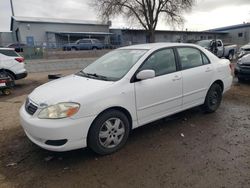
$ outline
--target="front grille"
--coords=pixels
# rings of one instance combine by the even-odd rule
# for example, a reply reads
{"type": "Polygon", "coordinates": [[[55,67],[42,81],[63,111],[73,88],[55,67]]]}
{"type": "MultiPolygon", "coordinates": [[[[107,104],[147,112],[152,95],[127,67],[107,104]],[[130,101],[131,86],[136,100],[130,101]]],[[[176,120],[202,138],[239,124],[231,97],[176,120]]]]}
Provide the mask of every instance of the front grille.
{"type": "Polygon", "coordinates": [[[35,105],[31,103],[29,99],[27,99],[25,103],[25,108],[27,113],[31,115],[32,115],[37,111],[38,107],[35,105]]]}
{"type": "Polygon", "coordinates": [[[239,65],[245,67],[250,67],[250,62],[245,63],[247,62],[245,62],[239,65]]]}

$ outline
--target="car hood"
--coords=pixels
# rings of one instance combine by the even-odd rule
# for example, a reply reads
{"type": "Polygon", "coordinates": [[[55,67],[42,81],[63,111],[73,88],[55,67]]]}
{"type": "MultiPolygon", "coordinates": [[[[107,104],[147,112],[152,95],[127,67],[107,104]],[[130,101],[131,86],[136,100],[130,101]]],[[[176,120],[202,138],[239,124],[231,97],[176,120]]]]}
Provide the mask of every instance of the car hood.
{"type": "Polygon", "coordinates": [[[90,96],[97,92],[101,92],[104,89],[112,85],[114,82],[98,80],[93,79],[79,76],[75,75],[71,75],[66,77],[65,77],[52,81],[40,86],[33,91],[29,96],[29,97],[32,101],[38,105],[42,106],[45,105],[51,105],[62,102],[76,102],[80,103],[81,99],[85,97],[90,96]]]}
{"type": "Polygon", "coordinates": [[[243,64],[248,65],[250,65],[250,54],[247,54],[244,56],[239,60],[241,63],[241,64],[245,65],[243,64]]]}

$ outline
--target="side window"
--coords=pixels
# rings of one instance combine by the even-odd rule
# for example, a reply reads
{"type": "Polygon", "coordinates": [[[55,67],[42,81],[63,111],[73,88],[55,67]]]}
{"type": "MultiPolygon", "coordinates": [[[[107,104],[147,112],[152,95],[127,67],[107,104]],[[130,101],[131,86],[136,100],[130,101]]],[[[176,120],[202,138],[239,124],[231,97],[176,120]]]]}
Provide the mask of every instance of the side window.
{"type": "Polygon", "coordinates": [[[203,64],[205,65],[210,64],[210,62],[208,58],[202,53],[200,54],[202,54],[203,64]]]}
{"type": "Polygon", "coordinates": [[[151,69],[155,71],[156,76],[158,76],[174,72],[176,71],[176,67],[175,56],[173,50],[174,49],[166,49],[156,52],[149,57],[140,69],[141,70],[151,69]]]}
{"type": "Polygon", "coordinates": [[[85,40],[83,39],[82,41],[81,39],[79,43],[85,43],[83,44],[91,43],[91,41],[89,40],[85,40]]]}
{"type": "Polygon", "coordinates": [[[203,62],[202,57],[200,51],[194,48],[184,47],[182,48],[177,48],[178,53],[180,58],[180,62],[183,70],[192,68],[197,67],[203,65],[203,62]]]}
{"type": "Polygon", "coordinates": [[[223,46],[222,45],[221,41],[217,41],[217,46],[219,47],[223,46]]]}

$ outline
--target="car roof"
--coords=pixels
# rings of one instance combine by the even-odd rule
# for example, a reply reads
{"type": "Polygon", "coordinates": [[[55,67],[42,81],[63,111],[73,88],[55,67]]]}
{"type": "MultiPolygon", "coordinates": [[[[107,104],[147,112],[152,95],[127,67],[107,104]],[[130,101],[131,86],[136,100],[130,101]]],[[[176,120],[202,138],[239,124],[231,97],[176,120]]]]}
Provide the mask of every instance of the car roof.
{"type": "Polygon", "coordinates": [[[118,49],[140,49],[151,50],[156,49],[154,50],[158,49],[170,47],[187,46],[194,47],[198,47],[198,46],[194,44],[184,43],[149,43],[145,44],[133,45],[120,48],[118,49]]]}

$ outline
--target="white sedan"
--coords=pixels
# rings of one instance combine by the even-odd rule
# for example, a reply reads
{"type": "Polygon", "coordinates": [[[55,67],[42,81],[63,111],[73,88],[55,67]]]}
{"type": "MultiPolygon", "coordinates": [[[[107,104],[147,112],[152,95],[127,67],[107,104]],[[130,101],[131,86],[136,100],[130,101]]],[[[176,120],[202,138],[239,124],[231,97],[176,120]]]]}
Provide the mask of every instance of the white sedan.
{"type": "Polygon", "coordinates": [[[232,82],[232,73],[230,62],[225,59],[220,59],[205,49],[196,45],[176,43],[154,43],[124,47],[113,51],[105,55],[84,69],[77,73],[45,84],[35,89],[28,97],[25,103],[20,110],[21,124],[26,134],[30,140],[39,146],[48,150],[57,151],[65,151],[87,147],[91,148],[94,152],[104,155],[114,152],[121,148],[125,144],[132,129],[187,109],[201,105],[206,112],[215,112],[221,103],[223,93],[230,89],[232,82]]]}

